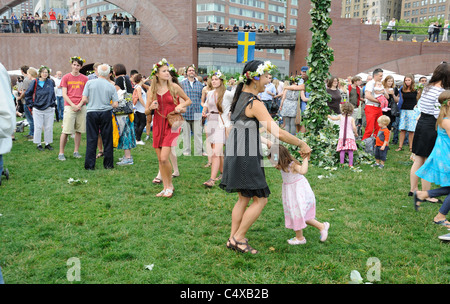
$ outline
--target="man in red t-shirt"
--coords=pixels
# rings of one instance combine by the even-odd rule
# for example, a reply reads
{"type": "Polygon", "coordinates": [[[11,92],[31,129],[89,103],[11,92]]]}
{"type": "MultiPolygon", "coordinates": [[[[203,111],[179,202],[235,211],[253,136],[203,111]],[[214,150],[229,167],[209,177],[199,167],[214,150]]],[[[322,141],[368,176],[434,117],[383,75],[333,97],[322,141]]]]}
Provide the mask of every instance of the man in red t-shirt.
{"type": "Polygon", "coordinates": [[[61,84],[64,101],[63,130],[60,139],[60,149],[58,159],[62,161],[66,160],[64,153],[65,146],[69,135],[75,133],[75,146],[73,156],[76,158],[82,158],[78,151],[81,140],[81,134],[86,132],[86,107],[82,100],[82,95],[84,87],[88,80],[88,77],[80,73],[80,70],[84,62],[84,60],[78,57],[72,57],[71,61],[72,63],[72,72],[64,75],[61,81],[61,84]]]}

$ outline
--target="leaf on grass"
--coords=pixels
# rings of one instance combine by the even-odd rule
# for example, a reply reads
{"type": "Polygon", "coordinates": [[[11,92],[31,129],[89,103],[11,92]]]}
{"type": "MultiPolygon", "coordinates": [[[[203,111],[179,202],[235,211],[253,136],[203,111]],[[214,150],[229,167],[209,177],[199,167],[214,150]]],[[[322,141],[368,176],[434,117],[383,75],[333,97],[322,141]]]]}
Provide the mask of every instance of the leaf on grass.
{"type": "Polygon", "coordinates": [[[154,264],[149,264],[151,265],[145,265],[145,267],[143,268],[150,270],[151,272],[152,268],[153,270],[154,264]]]}

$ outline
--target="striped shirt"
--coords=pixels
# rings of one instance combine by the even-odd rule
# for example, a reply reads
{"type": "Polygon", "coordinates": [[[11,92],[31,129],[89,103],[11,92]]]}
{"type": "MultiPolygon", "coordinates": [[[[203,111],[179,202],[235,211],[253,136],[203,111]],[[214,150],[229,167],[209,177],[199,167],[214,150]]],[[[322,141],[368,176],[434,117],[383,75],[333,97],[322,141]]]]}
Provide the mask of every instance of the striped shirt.
{"type": "Polygon", "coordinates": [[[192,103],[191,105],[187,107],[186,112],[181,115],[187,120],[198,120],[202,119],[202,111],[201,102],[202,90],[204,86],[195,78],[192,86],[188,78],[185,78],[180,84],[187,96],[191,99],[192,103]]]}
{"type": "Polygon", "coordinates": [[[445,91],[444,88],[433,86],[428,86],[430,87],[425,87],[421,96],[421,97],[418,102],[418,108],[421,113],[429,114],[430,115],[434,115],[437,120],[440,110],[440,103],[438,102],[438,98],[440,94],[444,91],[445,91]]]}

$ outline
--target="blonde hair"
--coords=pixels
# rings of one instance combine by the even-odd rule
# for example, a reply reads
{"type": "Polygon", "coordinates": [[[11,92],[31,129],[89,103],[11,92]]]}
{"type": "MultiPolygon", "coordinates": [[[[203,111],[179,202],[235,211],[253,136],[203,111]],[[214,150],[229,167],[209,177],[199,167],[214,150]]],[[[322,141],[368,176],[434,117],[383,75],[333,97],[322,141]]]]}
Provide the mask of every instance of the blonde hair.
{"type": "Polygon", "coordinates": [[[28,74],[34,78],[37,78],[38,77],[38,73],[36,69],[32,68],[30,68],[27,70],[27,74],[28,74]]]}
{"type": "Polygon", "coordinates": [[[380,116],[377,120],[377,122],[383,124],[384,126],[388,126],[391,120],[388,116],[384,115],[380,116]]]}
{"type": "Polygon", "coordinates": [[[393,76],[389,75],[387,75],[385,79],[382,82],[383,85],[386,89],[387,87],[387,82],[390,78],[391,79],[393,80],[392,87],[393,89],[395,86],[395,81],[393,76]]]}
{"type": "MultiPolygon", "coordinates": [[[[157,68],[157,72],[152,76],[152,80],[150,88],[150,95],[152,96],[152,100],[156,100],[157,98],[157,88],[159,84],[160,84],[159,79],[156,74],[158,74],[160,70],[160,68],[166,66],[164,65],[162,66],[157,68]]],[[[178,104],[178,100],[176,94],[175,85],[177,85],[172,82],[172,78],[171,76],[167,82],[167,86],[175,104],[178,104]]]]}
{"type": "Polygon", "coordinates": [[[436,128],[442,125],[442,122],[445,117],[450,117],[450,90],[446,90],[439,95],[438,100],[441,105],[440,110],[439,116],[438,116],[436,124],[436,128]]]}

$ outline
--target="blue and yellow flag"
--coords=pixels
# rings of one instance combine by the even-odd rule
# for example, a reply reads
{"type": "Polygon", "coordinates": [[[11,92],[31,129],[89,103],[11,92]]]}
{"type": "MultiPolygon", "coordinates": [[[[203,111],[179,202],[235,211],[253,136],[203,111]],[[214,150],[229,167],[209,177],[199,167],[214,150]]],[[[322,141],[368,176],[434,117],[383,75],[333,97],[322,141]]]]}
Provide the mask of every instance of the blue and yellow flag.
{"type": "Polygon", "coordinates": [[[255,32],[238,32],[238,40],[237,59],[237,63],[244,63],[250,61],[254,59],[255,45],[255,32]]]}

